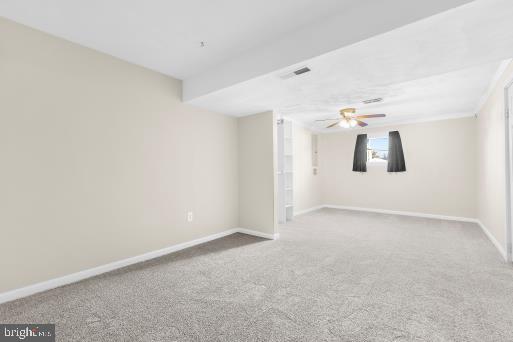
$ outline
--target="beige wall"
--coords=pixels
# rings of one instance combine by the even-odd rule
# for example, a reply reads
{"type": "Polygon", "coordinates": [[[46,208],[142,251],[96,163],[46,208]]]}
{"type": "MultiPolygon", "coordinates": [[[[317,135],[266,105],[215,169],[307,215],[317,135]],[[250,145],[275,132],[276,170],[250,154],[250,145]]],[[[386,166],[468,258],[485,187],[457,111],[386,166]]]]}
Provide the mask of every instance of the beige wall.
{"type": "Polygon", "coordinates": [[[478,207],[478,218],[499,243],[505,251],[506,249],[506,202],[505,145],[504,88],[509,81],[513,80],[513,63],[510,64],[497,84],[491,95],[479,113],[477,121],[477,149],[476,153],[478,169],[478,187],[477,191],[478,207]]]}
{"type": "Polygon", "coordinates": [[[472,218],[476,217],[476,160],[475,117],[386,127],[381,127],[340,133],[322,134],[319,140],[319,173],[321,177],[322,199],[325,204],[412,212],[472,218]],[[401,134],[407,169],[406,173],[386,173],[386,165],[369,165],[367,173],[352,172],[353,154],[357,133],[384,134],[392,130],[398,130],[401,134]]]}
{"type": "Polygon", "coordinates": [[[293,188],[294,212],[300,212],[323,204],[321,198],[320,175],[313,175],[312,158],[312,138],[313,132],[294,123],[293,128],[293,174],[293,188]]]}
{"type": "MultiPolygon", "coordinates": [[[[237,120],[181,104],[181,82],[94,51],[13,23],[0,18],[0,241],[1,292],[68,274],[233,228],[238,226],[238,175],[237,120]],[[186,223],[187,210],[194,210],[194,222],[186,223]]],[[[270,143],[262,136],[263,143],[270,143]]]]}
{"type": "Polygon", "coordinates": [[[275,133],[274,116],[271,111],[244,117],[238,119],[239,149],[239,223],[241,228],[255,230],[268,234],[274,234],[276,225],[275,204],[275,179],[274,174],[275,156],[274,147],[275,133]]]}

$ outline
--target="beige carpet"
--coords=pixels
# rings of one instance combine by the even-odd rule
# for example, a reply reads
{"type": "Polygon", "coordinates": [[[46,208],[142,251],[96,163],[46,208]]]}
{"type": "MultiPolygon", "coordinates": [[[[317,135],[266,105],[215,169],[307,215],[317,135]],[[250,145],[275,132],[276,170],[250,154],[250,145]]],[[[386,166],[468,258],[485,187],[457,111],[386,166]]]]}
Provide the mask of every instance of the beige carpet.
{"type": "Polygon", "coordinates": [[[270,241],[237,234],[158,259],[0,306],[0,323],[56,323],[57,341],[430,341],[513,341],[513,269],[502,261],[500,255],[475,224],[328,209],[300,216],[280,230],[281,240],[270,241]]]}

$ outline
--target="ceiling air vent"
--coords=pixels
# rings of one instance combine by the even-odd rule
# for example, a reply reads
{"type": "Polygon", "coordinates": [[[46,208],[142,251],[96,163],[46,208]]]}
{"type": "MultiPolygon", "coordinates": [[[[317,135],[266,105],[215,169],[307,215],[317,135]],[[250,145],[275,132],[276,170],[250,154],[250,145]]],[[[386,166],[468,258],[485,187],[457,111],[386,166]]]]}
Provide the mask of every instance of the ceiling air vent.
{"type": "Polygon", "coordinates": [[[298,75],[311,71],[308,67],[304,67],[295,71],[294,70],[294,74],[298,75]]]}
{"type": "Polygon", "coordinates": [[[375,103],[383,101],[383,98],[373,98],[375,99],[370,99],[362,101],[364,104],[368,104],[375,103]]]}
{"type": "Polygon", "coordinates": [[[296,70],[292,72],[278,76],[282,79],[287,79],[303,74],[311,71],[311,69],[307,67],[303,67],[301,68],[296,70]]]}

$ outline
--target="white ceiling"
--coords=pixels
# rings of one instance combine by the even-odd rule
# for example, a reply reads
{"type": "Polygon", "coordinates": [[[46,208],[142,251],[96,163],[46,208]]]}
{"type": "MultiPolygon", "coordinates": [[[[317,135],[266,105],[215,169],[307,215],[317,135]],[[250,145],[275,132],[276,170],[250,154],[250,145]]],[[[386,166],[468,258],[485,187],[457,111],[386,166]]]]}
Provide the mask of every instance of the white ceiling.
{"type": "MultiPolygon", "coordinates": [[[[306,42],[302,40],[300,45],[309,49],[323,40],[370,36],[468,2],[472,0],[432,0],[413,3],[408,0],[309,0],[103,0],[0,0],[0,15],[15,21],[71,41],[172,76],[183,80],[198,75],[211,68],[225,63],[232,70],[238,56],[248,53],[252,55],[279,41],[289,41],[291,36],[298,32],[313,32],[319,26],[332,21],[338,31],[328,37],[316,37],[315,41],[306,42]],[[361,27],[354,27],[351,20],[367,19],[361,27]],[[206,48],[199,47],[201,40],[206,42],[206,48]],[[342,21],[337,20],[342,14],[342,21]]],[[[264,61],[259,61],[258,65],[252,65],[251,69],[261,68],[266,63],[284,57],[283,52],[268,51],[264,61]]],[[[302,55],[297,48],[291,52],[297,58],[302,55]]],[[[288,66],[291,62],[280,66],[288,66]]],[[[315,57],[318,53],[308,56],[315,57]]]]}
{"type": "MultiPolygon", "coordinates": [[[[388,117],[362,120],[373,126],[396,124],[463,117],[475,115],[496,74],[503,64],[496,62],[438,75],[371,89],[373,96],[383,97],[384,101],[378,103],[364,104],[360,101],[366,95],[355,93],[353,98],[347,98],[345,107],[354,107],[358,109],[357,114],[385,113],[388,117]]],[[[303,105],[296,108],[292,107],[282,110],[283,115],[299,122],[319,132],[330,132],[345,129],[337,127],[326,129],[327,125],[334,122],[315,122],[316,119],[337,118],[340,105],[326,104],[303,105]]]]}
{"type": "Polygon", "coordinates": [[[155,0],[147,1],[125,0],[0,0],[0,15],[46,32],[184,80],[184,98],[189,103],[228,115],[241,116],[268,110],[275,110],[315,128],[314,119],[330,117],[341,107],[354,106],[361,108],[360,102],[367,98],[384,97],[385,101],[379,105],[367,106],[365,110],[385,112],[388,117],[374,124],[472,115],[501,60],[513,56],[513,0],[438,0],[422,1],[400,0],[216,0],[155,0]],[[309,73],[284,81],[277,76],[306,64],[313,70],[309,73]],[[206,41],[206,47],[200,48],[200,41],[206,41]]]}
{"type": "Polygon", "coordinates": [[[352,106],[361,107],[360,102],[368,98],[385,97],[382,106],[368,109],[383,111],[388,115],[384,122],[396,122],[399,118],[411,120],[438,117],[474,116],[478,102],[487,88],[500,62],[513,56],[513,0],[484,0],[471,3],[311,59],[283,69],[230,86],[190,100],[190,103],[216,111],[236,116],[246,115],[272,109],[311,126],[314,120],[336,114],[339,108],[352,106]],[[280,79],[279,75],[305,65],[311,68],[312,72],[286,80],[280,79]]]}
{"type": "Polygon", "coordinates": [[[311,24],[297,29],[283,36],[276,35],[274,39],[268,43],[248,50],[241,54],[185,80],[183,84],[183,97],[186,102],[224,88],[252,79],[330,52],[405,25],[461,5],[472,0],[436,0],[422,1],[400,0],[351,0],[352,6],[348,6],[346,10],[333,12],[332,16],[318,20],[311,24]]]}
{"type": "Polygon", "coordinates": [[[352,0],[263,0],[254,1],[234,0],[153,0],[147,1],[131,0],[0,0],[0,15],[46,32],[181,79],[191,76],[253,47],[266,43],[270,40],[334,13],[348,9],[356,1],[352,0]],[[199,47],[201,40],[206,42],[206,48],[199,47]]]}

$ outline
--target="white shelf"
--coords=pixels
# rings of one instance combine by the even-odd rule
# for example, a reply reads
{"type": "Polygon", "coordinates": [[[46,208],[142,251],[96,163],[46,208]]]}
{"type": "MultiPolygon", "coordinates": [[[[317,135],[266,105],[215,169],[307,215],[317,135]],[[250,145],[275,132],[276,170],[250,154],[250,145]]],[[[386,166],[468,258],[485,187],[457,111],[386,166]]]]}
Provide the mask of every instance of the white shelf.
{"type": "Polygon", "coordinates": [[[282,223],[292,220],[294,208],[293,203],[294,198],[293,195],[293,141],[294,137],[293,130],[293,123],[289,120],[285,119],[278,127],[278,169],[282,171],[279,174],[279,193],[278,197],[279,205],[279,222],[282,223]]]}

